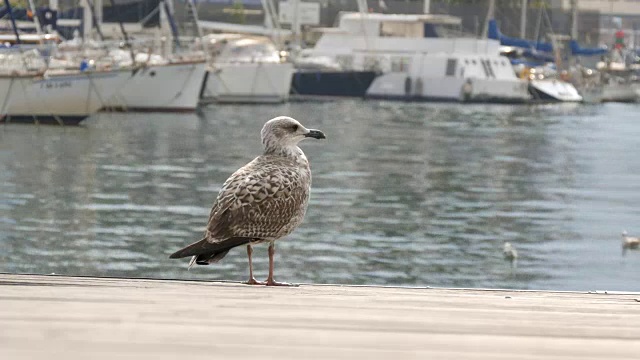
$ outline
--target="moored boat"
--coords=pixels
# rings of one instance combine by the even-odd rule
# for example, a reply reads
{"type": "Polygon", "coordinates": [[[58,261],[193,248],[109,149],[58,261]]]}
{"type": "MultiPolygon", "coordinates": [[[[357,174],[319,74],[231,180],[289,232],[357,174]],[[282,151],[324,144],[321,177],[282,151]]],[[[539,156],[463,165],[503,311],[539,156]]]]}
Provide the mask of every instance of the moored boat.
{"type": "Polygon", "coordinates": [[[381,75],[376,77],[367,91],[366,97],[392,99],[426,101],[495,102],[519,103],[528,101],[531,97],[527,90],[527,82],[516,76],[507,58],[499,54],[499,41],[460,35],[461,19],[453,16],[430,14],[421,15],[361,13],[343,13],[340,18],[338,28],[324,32],[313,48],[306,50],[313,56],[332,58],[342,65],[344,69],[360,71],[379,71],[381,75]]]}
{"type": "Polygon", "coordinates": [[[276,103],[288,101],[291,85],[291,79],[294,72],[294,64],[285,61],[281,58],[278,50],[269,38],[265,37],[231,34],[214,34],[203,37],[203,43],[210,56],[207,79],[201,95],[201,101],[205,103],[215,102],[222,103],[276,103]]]}
{"type": "Polygon", "coordinates": [[[104,110],[169,112],[194,111],[198,108],[199,98],[205,78],[206,65],[204,60],[189,61],[187,60],[145,65],[140,65],[132,71],[133,76],[126,85],[113,94],[105,104],[104,110]]]}
{"type": "MultiPolygon", "coordinates": [[[[86,118],[100,109],[104,105],[106,100],[125,84],[132,76],[132,71],[124,70],[70,71],[48,71],[44,73],[28,73],[3,76],[2,84],[9,82],[10,91],[6,99],[3,122],[10,123],[33,123],[44,124],[77,125],[86,118]]],[[[0,89],[4,90],[5,86],[0,85],[0,89]]]]}

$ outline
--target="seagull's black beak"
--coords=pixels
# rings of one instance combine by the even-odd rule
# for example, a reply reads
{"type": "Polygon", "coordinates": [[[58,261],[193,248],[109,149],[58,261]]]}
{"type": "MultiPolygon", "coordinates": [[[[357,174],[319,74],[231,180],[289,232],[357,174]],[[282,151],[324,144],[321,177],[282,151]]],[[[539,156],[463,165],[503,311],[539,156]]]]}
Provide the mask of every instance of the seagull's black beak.
{"type": "Polygon", "coordinates": [[[326,139],[326,137],[324,133],[322,131],[313,129],[309,129],[309,132],[305,134],[305,137],[311,137],[317,139],[326,139]]]}

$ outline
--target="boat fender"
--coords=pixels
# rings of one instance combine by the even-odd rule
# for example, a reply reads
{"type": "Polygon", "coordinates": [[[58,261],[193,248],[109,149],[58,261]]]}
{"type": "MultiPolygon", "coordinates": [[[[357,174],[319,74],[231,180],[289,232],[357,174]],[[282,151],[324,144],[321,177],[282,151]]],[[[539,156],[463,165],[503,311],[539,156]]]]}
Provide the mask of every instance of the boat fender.
{"type": "Polygon", "coordinates": [[[461,88],[461,96],[463,101],[469,101],[471,98],[473,87],[471,79],[467,79],[461,88]]]}
{"type": "Polygon", "coordinates": [[[406,97],[407,96],[409,96],[411,94],[412,82],[411,78],[407,76],[405,80],[404,89],[406,97]]]}
{"type": "Polygon", "coordinates": [[[413,91],[414,95],[414,96],[418,97],[422,96],[423,88],[423,83],[421,78],[417,77],[415,80],[415,83],[413,91]]]}

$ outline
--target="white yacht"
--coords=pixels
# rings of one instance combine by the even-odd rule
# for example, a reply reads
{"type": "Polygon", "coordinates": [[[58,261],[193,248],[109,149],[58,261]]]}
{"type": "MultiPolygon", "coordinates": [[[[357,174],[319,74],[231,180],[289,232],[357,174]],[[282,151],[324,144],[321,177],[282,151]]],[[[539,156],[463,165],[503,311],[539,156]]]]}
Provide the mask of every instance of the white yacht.
{"type": "Polygon", "coordinates": [[[205,61],[173,61],[165,63],[141,66],[135,69],[133,78],[110,98],[105,105],[104,110],[142,111],[163,112],[191,112],[197,110],[206,70],[205,61]]]}
{"type": "Polygon", "coordinates": [[[0,54],[0,63],[2,70],[0,74],[0,113],[3,117],[0,122],[13,122],[44,123],[66,125],[76,125],[90,115],[96,112],[105,104],[105,100],[126,84],[132,77],[132,70],[116,69],[96,69],[87,71],[63,69],[46,69],[43,58],[35,50],[28,53],[0,54]]]}
{"type": "Polygon", "coordinates": [[[49,64],[49,68],[77,69],[83,67],[90,70],[98,68],[129,69],[132,76],[125,85],[105,99],[103,110],[170,112],[183,111],[195,111],[198,105],[206,69],[205,53],[190,50],[174,54],[158,54],[163,48],[150,40],[141,40],[133,45],[131,50],[118,47],[114,44],[93,41],[82,43],[77,38],[59,45],[49,64]]]}
{"type": "Polygon", "coordinates": [[[119,63],[121,67],[133,67],[133,78],[123,87],[107,100],[104,110],[111,110],[167,112],[195,111],[198,106],[200,96],[205,78],[206,64],[204,54],[192,52],[181,55],[173,55],[167,58],[157,55],[151,55],[144,53],[137,53],[135,65],[131,61],[119,63]]]}
{"type": "Polygon", "coordinates": [[[562,75],[557,72],[554,67],[548,65],[535,67],[529,67],[522,64],[513,66],[520,78],[529,81],[529,90],[532,95],[534,101],[549,102],[580,102],[584,101],[583,97],[578,91],[575,86],[571,83],[562,79],[562,75]]]}
{"type": "Polygon", "coordinates": [[[367,92],[367,97],[398,99],[476,102],[525,102],[531,98],[527,88],[527,82],[516,76],[508,58],[499,54],[500,43],[495,40],[461,36],[461,19],[453,16],[429,14],[417,15],[402,14],[352,13],[340,14],[339,27],[326,30],[313,48],[308,50],[315,56],[328,56],[336,59],[344,69],[361,70],[375,70],[383,72],[373,82],[367,92]]]}
{"type": "Polygon", "coordinates": [[[235,102],[250,103],[275,103],[288,101],[290,92],[292,76],[294,72],[293,64],[283,61],[278,50],[268,37],[233,34],[211,34],[203,38],[204,47],[210,56],[206,83],[201,95],[201,101],[209,102],[231,103],[235,102]]]}

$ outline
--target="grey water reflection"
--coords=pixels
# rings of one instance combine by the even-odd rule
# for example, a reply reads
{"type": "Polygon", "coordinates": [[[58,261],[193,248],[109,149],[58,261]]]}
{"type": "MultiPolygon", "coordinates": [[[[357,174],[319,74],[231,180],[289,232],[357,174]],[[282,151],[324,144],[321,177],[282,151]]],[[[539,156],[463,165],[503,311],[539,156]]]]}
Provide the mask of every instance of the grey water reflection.
{"type": "MultiPolygon", "coordinates": [[[[521,106],[425,104],[350,100],[333,102],[298,103],[270,106],[213,106],[196,115],[154,114],[99,114],[81,128],[5,126],[0,130],[0,271],[163,278],[244,280],[247,269],[244,249],[233,250],[220,264],[186,270],[186,262],[166,258],[173,250],[199,239],[214,197],[228,175],[260,152],[259,131],[265,120],[285,113],[327,133],[328,141],[303,143],[314,173],[312,199],[305,223],[290,237],[278,243],[277,273],[282,280],[297,282],[475,287],[638,290],[639,280],[634,274],[640,260],[639,251],[621,258],[620,231],[640,232],[640,180],[637,170],[640,164],[634,145],[640,134],[640,106],[611,104],[598,106],[572,105],[521,106]],[[503,241],[510,241],[520,252],[517,270],[513,273],[501,253],[503,241]]],[[[259,276],[266,276],[266,250],[260,247],[254,257],[259,276]]]]}

